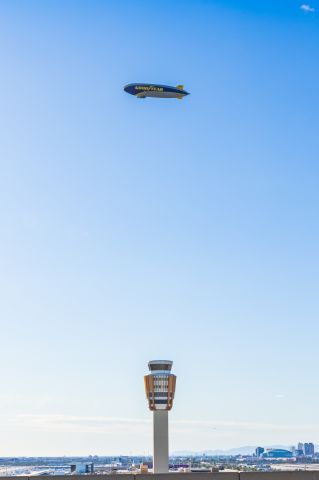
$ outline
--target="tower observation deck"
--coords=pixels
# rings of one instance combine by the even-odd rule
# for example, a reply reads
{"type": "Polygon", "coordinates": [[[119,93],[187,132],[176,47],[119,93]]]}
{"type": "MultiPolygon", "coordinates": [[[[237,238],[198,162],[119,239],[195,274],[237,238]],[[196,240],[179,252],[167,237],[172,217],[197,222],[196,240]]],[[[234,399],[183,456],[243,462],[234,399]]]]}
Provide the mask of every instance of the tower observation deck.
{"type": "Polygon", "coordinates": [[[173,362],[168,360],[153,360],[148,363],[150,373],[144,377],[145,389],[150,410],[153,411],[153,473],[167,473],[169,470],[169,457],[168,434],[168,411],[172,409],[175,392],[176,376],[171,373],[173,362]]]}

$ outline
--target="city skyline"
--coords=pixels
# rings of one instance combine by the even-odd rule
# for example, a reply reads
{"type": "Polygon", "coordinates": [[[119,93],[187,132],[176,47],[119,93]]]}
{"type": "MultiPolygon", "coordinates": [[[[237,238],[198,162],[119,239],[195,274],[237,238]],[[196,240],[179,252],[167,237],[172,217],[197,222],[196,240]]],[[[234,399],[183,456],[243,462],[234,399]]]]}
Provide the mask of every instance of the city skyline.
{"type": "Polygon", "coordinates": [[[4,0],[0,5],[1,112],[0,147],[0,218],[1,222],[0,315],[1,338],[0,455],[151,454],[152,425],[143,386],[144,367],[150,358],[172,358],[178,382],[170,422],[170,451],[234,448],[238,445],[291,445],[298,439],[319,441],[318,387],[316,361],[319,310],[318,141],[319,3],[285,0],[158,0],[153,8],[148,1],[4,0]],[[142,101],[123,91],[125,85],[136,82],[180,86],[192,94],[181,100],[148,98],[142,101]]]}

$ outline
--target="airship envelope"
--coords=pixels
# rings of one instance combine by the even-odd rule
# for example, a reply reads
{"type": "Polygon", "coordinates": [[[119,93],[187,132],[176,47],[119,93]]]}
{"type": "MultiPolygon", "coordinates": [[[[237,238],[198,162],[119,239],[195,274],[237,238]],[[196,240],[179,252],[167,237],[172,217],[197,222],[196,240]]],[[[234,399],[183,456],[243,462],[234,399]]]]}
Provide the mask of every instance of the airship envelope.
{"type": "Polygon", "coordinates": [[[182,99],[184,96],[189,95],[189,92],[185,91],[183,85],[177,85],[176,87],[163,85],[154,84],[138,83],[133,83],[125,86],[124,91],[139,98],[153,97],[162,98],[173,98],[182,99]]]}

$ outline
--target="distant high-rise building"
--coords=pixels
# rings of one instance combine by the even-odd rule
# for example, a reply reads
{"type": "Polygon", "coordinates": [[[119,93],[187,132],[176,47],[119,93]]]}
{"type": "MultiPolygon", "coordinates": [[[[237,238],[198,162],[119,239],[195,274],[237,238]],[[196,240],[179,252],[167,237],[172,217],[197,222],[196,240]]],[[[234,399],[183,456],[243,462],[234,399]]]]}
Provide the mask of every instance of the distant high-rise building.
{"type": "Polygon", "coordinates": [[[313,456],[314,454],[314,444],[312,443],[305,443],[304,446],[304,454],[307,456],[313,456]]]}
{"type": "Polygon", "coordinates": [[[256,457],[261,457],[264,452],[265,451],[263,447],[257,447],[255,451],[256,457]]]}
{"type": "Polygon", "coordinates": [[[304,452],[304,447],[303,443],[299,442],[298,445],[298,450],[304,452]]]}
{"type": "Polygon", "coordinates": [[[164,360],[155,360],[148,363],[150,374],[144,377],[146,395],[149,403],[150,410],[153,411],[153,473],[167,473],[169,470],[169,455],[168,432],[168,411],[172,409],[175,390],[176,380],[176,376],[171,374],[171,370],[173,362],[164,360]]]}

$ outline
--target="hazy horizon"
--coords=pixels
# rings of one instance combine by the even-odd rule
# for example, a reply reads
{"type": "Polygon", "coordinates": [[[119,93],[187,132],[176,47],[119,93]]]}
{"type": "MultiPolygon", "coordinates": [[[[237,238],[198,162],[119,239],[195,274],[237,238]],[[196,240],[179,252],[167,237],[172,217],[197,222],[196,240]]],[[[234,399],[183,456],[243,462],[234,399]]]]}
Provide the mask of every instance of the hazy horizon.
{"type": "MultiPolygon", "coordinates": [[[[201,455],[214,456],[223,455],[230,456],[242,454],[243,455],[253,454],[256,448],[262,446],[265,450],[269,449],[280,448],[291,449],[291,445],[280,445],[276,444],[270,445],[264,445],[256,444],[254,445],[250,445],[233,447],[228,449],[203,449],[198,451],[192,450],[183,450],[170,452],[170,457],[194,456],[201,455]]],[[[152,452],[146,453],[141,454],[141,453],[121,454],[122,453],[110,454],[106,453],[97,455],[93,452],[85,454],[79,455],[50,455],[40,456],[37,458],[68,458],[77,457],[81,458],[86,457],[92,457],[97,456],[101,458],[106,457],[112,457],[129,456],[136,457],[140,456],[147,457],[152,457],[152,452]]],[[[315,451],[317,451],[319,445],[315,445],[315,451]]],[[[292,445],[296,447],[298,442],[296,442],[292,445]]],[[[24,458],[22,454],[21,456],[17,456],[17,458],[24,458]]],[[[26,458],[33,458],[33,456],[27,456],[26,458]]],[[[5,458],[11,458],[10,456],[5,458]]]]}

